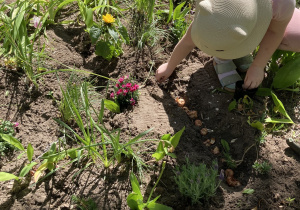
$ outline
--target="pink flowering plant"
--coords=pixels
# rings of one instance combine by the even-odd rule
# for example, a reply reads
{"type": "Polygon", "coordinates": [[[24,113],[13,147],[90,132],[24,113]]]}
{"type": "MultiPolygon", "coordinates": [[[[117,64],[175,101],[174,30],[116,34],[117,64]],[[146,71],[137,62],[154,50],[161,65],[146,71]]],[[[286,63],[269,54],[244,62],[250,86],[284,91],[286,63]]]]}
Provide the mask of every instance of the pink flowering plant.
{"type": "Polygon", "coordinates": [[[138,90],[140,86],[133,82],[133,79],[128,76],[124,76],[126,77],[120,77],[116,83],[114,85],[114,92],[113,90],[110,94],[110,98],[114,100],[120,107],[121,109],[124,108],[125,108],[130,105],[131,106],[135,106],[137,102],[139,94],[138,90]]]}

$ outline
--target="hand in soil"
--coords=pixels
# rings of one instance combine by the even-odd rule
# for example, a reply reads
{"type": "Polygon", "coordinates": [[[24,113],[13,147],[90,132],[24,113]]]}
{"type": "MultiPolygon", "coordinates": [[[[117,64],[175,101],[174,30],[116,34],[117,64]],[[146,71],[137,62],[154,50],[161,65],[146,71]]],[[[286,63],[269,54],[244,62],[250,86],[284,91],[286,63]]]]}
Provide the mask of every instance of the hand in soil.
{"type": "Polygon", "coordinates": [[[168,63],[166,63],[162,64],[156,71],[156,73],[155,77],[156,79],[159,83],[163,82],[172,74],[173,70],[168,68],[168,63]]]}

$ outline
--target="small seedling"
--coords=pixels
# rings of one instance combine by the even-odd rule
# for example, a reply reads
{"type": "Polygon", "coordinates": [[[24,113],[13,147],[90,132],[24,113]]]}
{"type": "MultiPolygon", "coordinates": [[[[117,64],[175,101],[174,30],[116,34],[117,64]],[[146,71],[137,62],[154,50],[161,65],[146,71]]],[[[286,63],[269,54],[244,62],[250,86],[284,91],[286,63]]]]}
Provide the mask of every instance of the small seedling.
{"type": "Polygon", "coordinates": [[[180,193],[184,196],[191,199],[193,205],[194,204],[199,203],[200,198],[201,199],[207,200],[215,195],[215,193],[221,181],[225,177],[221,170],[220,176],[218,173],[218,165],[216,161],[212,161],[212,167],[208,167],[204,164],[201,164],[198,166],[190,164],[188,159],[186,159],[186,165],[184,165],[180,168],[177,167],[175,171],[174,170],[175,176],[175,181],[178,186],[180,193]]]}
{"type": "Polygon", "coordinates": [[[143,201],[143,196],[142,196],[140,188],[139,183],[135,175],[131,172],[130,177],[130,179],[132,187],[133,192],[127,196],[127,203],[129,207],[133,210],[142,210],[146,209],[161,210],[169,210],[173,209],[169,207],[161,204],[156,203],[156,202],[160,196],[157,196],[155,199],[151,200],[151,195],[152,197],[153,192],[161,178],[162,175],[165,168],[166,162],[164,161],[162,165],[162,169],[158,179],[151,191],[147,201],[145,204],[143,201]]]}
{"type": "Polygon", "coordinates": [[[255,190],[250,188],[248,189],[246,189],[241,193],[246,194],[253,194],[255,190]]]}
{"type": "Polygon", "coordinates": [[[76,204],[76,208],[82,210],[97,210],[98,208],[96,203],[90,198],[86,199],[75,196],[77,195],[72,195],[72,197],[71,198],[73,203],[76,204]]]}
{"type": "Polygon", "coordinates": [[[230,154],[230,148],[228,142],[222,139],[221,138],[221,143],[224,149],[223,153],[225,157],[226,162],[229,168],[236,168],[236,163],[233,159],[230,154]]]}
{"type": "Polygon", "coordinates": [[[286,200],[287,201],[289,206],[294,202],[295,198],[291,198],[290,197],[286,198],[286,200]]]}
{"type": "Polygon", "coordinates": [[[253,165],[252,167],[259,173],[261,174],[265,174],[269,173],[272,167],[272,165],[266,161],[265,161],[261,163],[260,164],[257,160],[253,165]]]}

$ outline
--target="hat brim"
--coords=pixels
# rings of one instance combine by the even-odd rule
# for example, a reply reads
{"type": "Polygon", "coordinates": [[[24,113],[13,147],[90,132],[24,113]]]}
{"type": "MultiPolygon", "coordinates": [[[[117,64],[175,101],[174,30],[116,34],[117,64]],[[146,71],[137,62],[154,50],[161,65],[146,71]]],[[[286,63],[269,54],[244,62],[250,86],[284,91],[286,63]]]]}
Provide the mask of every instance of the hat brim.
{"type": "Polygon", "coordinates": [[[199,10],[195,12],[195,17],[192,26],[191,33],[192,39],[195,45],[201,50],[207,54],[220,58],[225,59],[234,59],[242,57],[247,55],[253,51],[259,45],[263,38],[270,24],[272,17],[272,4],[271,0],[257,0],[257,19],[256,24],[251,32],[245,40],[237,46],[232,46],[232,48],[228,50],[221,51],[217,51],[212,49],[207,48],[201,40],[201,36],[199,36],[199,32],[201,32],[201,24],[199,24],[201,20],[201,15],[199,15],[199,10]]]}

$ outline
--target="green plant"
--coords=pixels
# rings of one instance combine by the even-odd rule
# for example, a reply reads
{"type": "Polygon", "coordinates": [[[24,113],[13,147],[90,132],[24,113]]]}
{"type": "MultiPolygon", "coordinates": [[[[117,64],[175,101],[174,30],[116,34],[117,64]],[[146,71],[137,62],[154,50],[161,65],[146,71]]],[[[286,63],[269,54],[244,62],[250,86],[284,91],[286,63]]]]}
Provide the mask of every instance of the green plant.
{"type": "MultiPolygon", "coordinates": [[[[139,85],[135,84],[134,83],[133,79],[128,76],[124,76],[126,77],[120,77],[117,82],[116,81],[113,85],[114,89],[113,93],[112,91],[109,98],[114,99],[115,103],[119,106],[117,113],[125,108],[130,105],[133,106],[137,103],[139,95],[138,88],[139,90],[139,85]]],[[[111,109],[107,101],[105,101],[106,108],[110,109],[109,110],[114,112],[114,109],[111,109]]]]}
{"type": "Polygon", "coordinates": [[[204,164],[199,164],[199,166],[194,165],[190,163],[188,159],[186,159],[186,164],[180,167],[176,167],[175,174],[175,181],[178,186],[180,193],[184,196],[190,198],[193,204],[200,202],[200,199],[208,200],[210,198],[214,196],[216,191],[220,184],[221,180],[218,180],[219,175],[218,174],[218,165],[216,161],[213,161],[211,167],[208,167],[204,164]]]}
{"type": "Polygon", "coordinates": [[[76,204],[76,208],[82,210],[96,210],[98,209],[97,205],[91,198],[85,199],[75,196],[77,195],[72,195],[71,199],[74,204],[76,204]]]}
{"type": "Polygon", "coordinates": [[[252,167],[259,173],[262,174],[268,174],[270,171],[272,167],[272,166],[269,162],[265,161],[261,163],[260,163],[257,161],[256,160],[252,167]]]}
{"type": "Polygon", "coordinates": [[[167,22],[168,24],[171,19],[172,19],[172,25],[170,28],[171,33],[171,37],[174,43],[177,43],[183,36],[186,32],[189,24],[187,22],[185,18],[185,17],[191,9],[191,5],[188,6],[183,9],[182,9],[184,6],[186,2],[183,2],[176,7],[173,12],[173,1],[170,1],[170,5],[169,14],[167,22]]]}
{"type": "Polygon", "coordinates": [[[250,188],[246,189],[241,193],[246,194],[253,194],[255,190],[250,188]]]}
{"type": "MultiPolygon", "coordinates": [[[[104,104],[104,100],[101,100],[100,104],[100,110],[98,113],[94,107],[93,107],[89,98],[89,85],[87,82],[83,82],[80,87],[80,94],[81,102],[83,106],[83,111],[78,110],[78,109],[72,100],[67,99],[67,103],[72,114],[76,125],[79,128],[75,130],[73,129],[65,123],[58,119],[54,120],[59,123],[65,129],[64,133],[70,138],[84,145],[79,149],[83,149],[87,152],[86,156],[92,159],[92,163],[97,163],[99,158],[100,160],[106,168],[116,161],[119,163],[122,161],[122,153],[126,156],[134,159],[138,156],[130,145],[142,143],[146,141],[152,141],[151,139],[139,140],[145,135],[153,129],[150,129],[127,141],[121,141],[121,131],[119,128],[111,131],[107,129],[103,122],[104,104]]],[[[141,164],[140,158],[136,161],[141,164]]],[[[59,152],[56,156],[60,155],[59,152]]]]}
{"type": "Polygon", "coordinates": [[[132,172],[130,174],[130,179],[132,187],[132,193],[128,195],[127,199],[127,203],[129,207],[133,210],[142,210],[146,209],[155,210],[169,210],[173,209],[169,207],[161,204],[156,203],[156,202],[160,196],[158,196],[152,200],[151,199],[153,192],[157,185],[160,180],[165,168],[166,162],[164,161],[162,165],[162,168],[159,177],[151,191],[146,203],[143,202],[144,198],[141,192],[138,180],[132,172]]]}
{"type": "Polygon", "coordinates": [[[290,197],[286,198],[286,200],[287,201],[289,206],[294,202],[295,198],[291,198],[290,197]]]}
{"type": "Polygon", "coordinates": [[[15,134],[15,129],[18,125],[18,123],[17,122],[13,123],[9,121],[7,121],[0,119],[0,156],[6,155],[5,154],[5,153],[16,148],[17,147],[13,146],[14,145],[9,142],[11,141],[6,141],[4,140],[8,138],[8,136],[14,136],[15,134]],[[5,134],[3,138],[1,135],[3,134],[5,134]]]}
{"type": "Polygon", "coordinates": [[[153,155],[152,153],[152,157],[154,157],[156,161],[162,160],[166,155],[172,157],[172,158],[176,158],[176,155],[173,153],[178,144],[182,134],[185,129],[185,127],[182,128],[182,129],[172,136],[170,135],[172,134],[166,134],[162,136],[161,140],[158,145],[156,152],[153,155]]]}
{"type": "Polygon", "coordinates": [[[92,44],[95,44],[96,54],[110,61],[113,57],[117,57],[123,53],[122,46],[123,43],[129,44],[129,37],[126,29],[117,18],[116,20],[112,15],[107,13],[107,14],[102,16],[102,21],[98,23],[94,22],[88,24],[88,29],[87,29],[91,39],[92,44]]]}
{"type": "Polygon", "coordinates": [[[228,142],[222,139],[221,138],[221,143],[224,149],[223,152],[224,157],[225,155],[226,164],[227,164],[229,168],[234,168],[238,167],[236,165],[235,159],[234,161],[230,154],[230,148],[228,142]]]}

